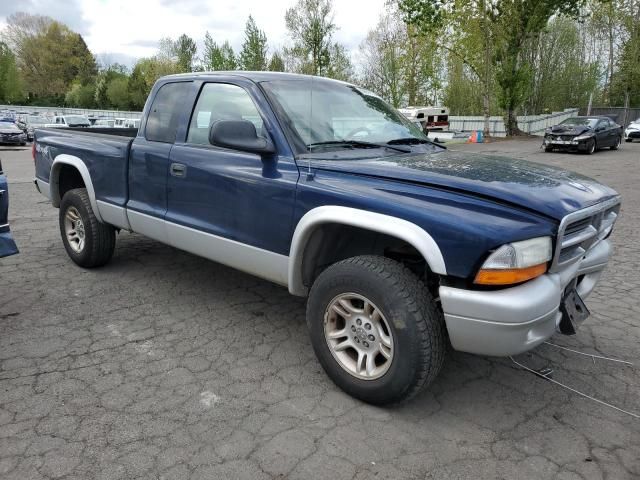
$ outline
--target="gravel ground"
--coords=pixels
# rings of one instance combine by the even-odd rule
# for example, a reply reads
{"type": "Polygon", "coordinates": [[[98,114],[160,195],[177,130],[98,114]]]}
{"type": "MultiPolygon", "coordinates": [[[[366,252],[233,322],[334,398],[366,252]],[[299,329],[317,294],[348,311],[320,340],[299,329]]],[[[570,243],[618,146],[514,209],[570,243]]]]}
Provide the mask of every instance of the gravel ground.
{"type": "MultiPolygon", "coordinates": [[[[640,420],[590,401],[518,369],[508,360],[451,352],[437,382],[406,406],[383,409],[362,404],[339,391],[325,376],[311,350],[304,319],[304,300],[289,296],[287,290],[130,233],[119,234],[114,260],[105,268],[90,271],[78,268],[68,259],[58,235],[57,212],[33,189],[33,166],[29,149],[4,147],[0,154],[10,181],[10,222],[22,254],[0,260],[0,479],[249,479],[496,478],[623,479],[640,477],[640,420]]],[[[640,413],[640,256],[640,144],[624,144],[619,152],[602,151],[592,156],[541,152],[537,139],[477,145],[456,145],[451,148],[504,154],[567,167],[610,184],[624,196],[622,214],[613,237],[615,256],[588,304],[593,314],[575,337],[553,337],[555,343],[636,363],[634,367],[592,359],[544,345],[517,359],[530,366],[554,368],[554,378],[622,408],[640,413]]]]}

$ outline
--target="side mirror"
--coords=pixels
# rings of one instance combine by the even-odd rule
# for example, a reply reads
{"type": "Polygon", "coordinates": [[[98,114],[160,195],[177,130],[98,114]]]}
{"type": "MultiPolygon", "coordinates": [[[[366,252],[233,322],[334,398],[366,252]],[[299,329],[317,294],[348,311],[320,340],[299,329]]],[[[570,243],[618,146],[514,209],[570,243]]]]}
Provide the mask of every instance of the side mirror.
{"type": "Polygon", "coordinates": [[[275,153],[275,147],[271,141],[257,135],[255,126],[252,122],[244,120],[220,120],[213,123],[210,128],[209,135],[209,141],[211,144],[227,148],[261,154],[266,154],[275,153]]]}

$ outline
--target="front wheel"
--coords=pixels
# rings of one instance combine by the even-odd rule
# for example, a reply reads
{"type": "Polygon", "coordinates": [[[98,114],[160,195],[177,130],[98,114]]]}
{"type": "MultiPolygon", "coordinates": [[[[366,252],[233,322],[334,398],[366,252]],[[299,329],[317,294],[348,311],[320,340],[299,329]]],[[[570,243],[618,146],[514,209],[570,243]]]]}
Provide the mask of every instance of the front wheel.
{"type": "Polygon", "coordinates": [[[65,193],[60,204],[59,219],[60,230],[64,246],[70,258],[81,267],[90,268],[102,266],[109,262],[115,249],[115,227],[100,222],[96,217],[91,206],[90,199],[85,188],[71,190],[65,193]]]}
{"type": "Polygon", "coordinates": [[[591,155],[595,152],[596,148],[596,143],[594,139],[588,139],[587,142],[585,152],[587,155],[591,155]]]}
{"type": "Polygon", "coordinates": [[[384,404],[395,403],[409,399],[434,380],[442,366],[446,349],[443,314],[424,284],[409,270],[401,264],[385,257],[373,256],[357,256],[334,264],[321,273],[313,285],[307,307],[307,320],[313,347],[319,361],[331,379],[348,394],[372,404],[384,404]]]}

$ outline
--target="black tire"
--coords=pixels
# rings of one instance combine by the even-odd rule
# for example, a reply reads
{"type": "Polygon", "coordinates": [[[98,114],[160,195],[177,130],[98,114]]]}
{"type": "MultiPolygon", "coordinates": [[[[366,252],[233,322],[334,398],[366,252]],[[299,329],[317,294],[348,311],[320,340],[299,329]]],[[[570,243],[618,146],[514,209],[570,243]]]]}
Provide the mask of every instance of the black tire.
{"type": "Polygon", "coordinates": [[[554,148],[550,146],[546,146],[544,149],[544,151],[548,153],[553,152],[554,148]]]}
{"type": "Polygon", "coordinates": [[[628,143],[631,143],[632,141],[632,139],[631,138],[627,138],[624,140],[628,143]]]}
{"type": "Polygon", "coordinates": [[[589,139],[586,144],[586,148],[584,153],[587,155],[591,155],[595,152],[597,148],[596,141],[593,139],[589,139]]]}
{"type": "Polygon", "coordinates": [[[433,381],[441,370],[447,349],[444,322],[442,312],[424,284],[408,269],[398,262],[379,256],[356,256],[334,264],[321,273],[314,283],[309,296],[307,307],[307,320],[312,344],[318,360],[330,378],[345,392],[365,402],[378,405],[402,402],[411,398],[433,381]],[[334,298],[348,292],[364,296],[376,305],[386,318],[392,332],[394,353],[388,370],[381,377],[371,380],[358,378],[341,366],[334,357],[325,337],[325,312],[334,298]]]}
{"type": "Polygon", "coordinates": [[[618,150],[619,147],[621,142],[621,137],[617,137],[616,143],[609,148],[612,150],[618,150]]]}
{"type": "Polygon", "coordinates": [[[19,144],[22,146],[26,146],[26,144],[27,143],[23,142],[19,144]]]}
{"type": "Polygon", "coordinates": [[[61,235],[65,249],[72,260],[78,265],[85,268],[92,268],[102,266],[109,262],[114,252],[115,246],[115,230],[113,226],[99,222],[93,211],[87,191],[83,187],[66,192],[60,204],[59,217],[59,223],[61,235]],[[84,243],[81,251],[75,251],[67,235],[65,227],[65,218],[70,209],[75,209],[79,215],[82,223],[84,234],[84,243]]]}

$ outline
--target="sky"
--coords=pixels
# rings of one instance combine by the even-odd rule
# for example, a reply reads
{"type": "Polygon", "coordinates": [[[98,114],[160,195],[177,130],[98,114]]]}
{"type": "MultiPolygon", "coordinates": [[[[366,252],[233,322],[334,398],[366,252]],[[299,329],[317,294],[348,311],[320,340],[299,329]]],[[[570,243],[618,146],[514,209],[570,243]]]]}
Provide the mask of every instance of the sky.
{"type": "MultiPolygon", "coordinates": [[[[119,62],[131,67],[138,58],[152,55],[156,52],[159,39],[165,37],[176,38],[184,32],[196,41],[200,49],[206,30],[220,43],[228,39],[236,51],[241,47],[246,19],[251,13],[259,28],[265,31],[271,51],[281,48],[288,40],[284,19],[286,10],[295,4],[296,0],[22,0],[18,1],[0,0],[0,29],[4,27],[7,16],[17,11],[50,16],[66,24],[75,31],[82,34],[90,49],[98,58],[101,63],[119,62]]],[[[333,38],[344,45],[356,57],[359,45],[369,30],[373,29],[385,7],[385,0],[334,0],[334,22],[339,27],[333,38]]]]}

